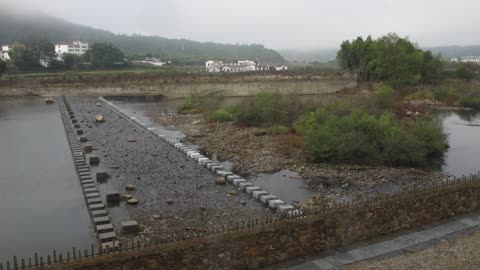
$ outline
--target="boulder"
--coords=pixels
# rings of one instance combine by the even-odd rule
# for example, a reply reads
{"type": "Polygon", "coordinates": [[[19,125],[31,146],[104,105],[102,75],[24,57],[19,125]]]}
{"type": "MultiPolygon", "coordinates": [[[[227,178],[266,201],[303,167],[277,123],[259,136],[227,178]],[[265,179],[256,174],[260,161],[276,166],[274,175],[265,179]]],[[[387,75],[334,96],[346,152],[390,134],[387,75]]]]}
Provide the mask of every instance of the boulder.
{"type": "Polygon", "coordinates": [[[215,179],[215,184],[220,185],[224,185],[226,184],[226,180],[222,177],[219,177],[215,179]]]}
{"type": "Polygon", "coordinates": [[[128,191],[134,191],[136,190],[136,186],[133,184],[128,184],[125,186],[125,190],[128,191]]]}
{"type": "Polygon", "coordinates": [[[105,120],[103,115],[96,115],[95,117],[95,121],[98,122],[104,122],[105,120]]]}

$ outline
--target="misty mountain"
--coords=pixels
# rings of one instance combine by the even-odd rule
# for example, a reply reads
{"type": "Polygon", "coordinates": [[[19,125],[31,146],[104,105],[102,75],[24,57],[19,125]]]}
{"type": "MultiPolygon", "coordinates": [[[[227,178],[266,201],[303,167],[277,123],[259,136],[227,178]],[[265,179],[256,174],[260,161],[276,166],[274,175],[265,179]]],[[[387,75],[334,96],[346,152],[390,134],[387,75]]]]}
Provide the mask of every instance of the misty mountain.
{"type": "Polygon", "coordinates": [[[183,39],[170,39],[157,36],[148,36],[115,34],[109,31],[96,29],[89,27],[69,22],[65,20],[39,13],[17,14],[12,14],[0,9],[0,44],[10,44],[17,41],[24,42],[33,39],[45,39],[54,43],[59,42],[70,42],[76,40],[86,41],[90,43],[99,42],[108,42],[113,44],[126,53],[128,57],[142,56],[148,53],[161,58],[175,60],[186,63],[200,63],[207,59],[211,58],[227,60],[231,60],[236,58],[253,59],[258,59],[263,63],[274,64],[283,63],[284,59],[278,52],[266,48],[262,45],[255,44],[251,45],[226,44],[222,44],[210,42],[199,42],[183,39]]]}
{"type": "Polygon", "coordinates": [[[306,50],[287,49],[279,50],[279,52],[287,61],[292,62],[315,62],[313,61],[325,63],[330,61],[336,58],[336,54],[339,49],[333,48],[330,49],[306,50]]]}
{"type": "Polygon", "coordinates": [[[445,58],[460,58],[464,56],[480,56],[480,45],[474,45],[470,46],[440,46],[438,47],[424,48],[430,50],[435,54],[439,53],[445,58]]]}

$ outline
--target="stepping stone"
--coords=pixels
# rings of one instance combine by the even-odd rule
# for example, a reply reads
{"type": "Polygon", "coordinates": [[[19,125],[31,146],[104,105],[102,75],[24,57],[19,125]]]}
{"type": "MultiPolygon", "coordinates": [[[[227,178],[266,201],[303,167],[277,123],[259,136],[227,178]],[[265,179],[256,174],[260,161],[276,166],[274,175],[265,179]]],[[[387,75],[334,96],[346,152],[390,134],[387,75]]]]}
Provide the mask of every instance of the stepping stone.
{"type": "Polygon", "coordinates": [[[88,205],[93,204],[103,203],[101,199],[99,198],[90,198],[92,199],[88,199],[87,202],[88,205]]]}
{"type": "Polygon", "coordinates": [[[89,164],[93,166],[99,165],[100,161],[99,157],[93,156],[89,158],[89,164]]]}
{"type": "Polygon", "coordinates": [[[249,182],[244,182],[240,183],[238,187],[243,191],[245,191],[246,188],[252,186],[253,186],[253,184],[249,182]]]}
{"type": "Polygon", "coordinates": [[[86,145],[83,147],[83,151],[86,153],[91,153],[93,150],[93,146],[91,145],[86,145]]]}
{"type": "Polygon", "coordinates": [[[82,180],[81,183],[83,185],[89,184],[93,184],[96,183],[92,180],[94,179],[89,179],[87,180],[82,180]]]}
{"type": "Polygon", "coordinates": [[[112,224],[110,223],[106,224],[98,225],[96,227],[96,232],[99,233],[105,233],[109,232],[114,231],[114,228],[112,224]]]}
{"type": "Polygon", "coordinates": [[[95,193],[89,193],[84,196],[88,199],[92,198],[96,198],[100,196],[101,195],[97,192],[95,193]]]}
{"type": "Polygon", "coordinates": [[[103,182],[107,181],[110,176],[107,172],[97,172],[96,175],[97,182],[103,182]]]}
{"type": "Polygon", "coordinates": [[[79,129],[77,131],[76,129],[76,134],[79,135],[83,135],[83,130],[79,129]]]}
{"type": "Polygon", "coordinates": [[[268,202],[268,206],[269,208],[274,210],[278,208],[278,206],[286,204],[285,203],[285,202],[281,200],[277,199],[273,199],[268,202]]]}
{"type": "Polygon", "coordinates": [[[73,119],[71,120],[72,124],[78,123],[77,122],[77,120],[75,119],[73,119]]]}
{"type": "Polygon", "coordinates": [[[90,211],[96,211],[103,210],[105,209],[105,205],[102,203],[98,204],[90,204],[89,207],[90,211]]]}
{"type": "Polygon", "coordinates": [[[233,180],[236,179],[241,179],[241,177],[237,175],[228,175],[226,178],[227,182],[229,183],[233,183],[233,180]]]}
{"type": "Polygon", "coordinates": [[[261,190],[257,190],[253,191],[252,195],[254,199],[258,200],[261,198],[259,197],[265,195],[269,195],[269,193],[267,191],[261,190]]]}
{"type": "Polygon", "coordinates": [[[281,214],[286,214],[290,212],[295,210],[295,209],[292,205],[286,204],[282,205],[280,205],[277,207],[277,211],[281,214]]]}
{"type": "Polygon", "coordinates": [[[83,172],[79,172],[79,176],[81,177],[86,176],[91,176],[90,172],[89,171],[85,171],[83,172]]]}
{"type": "Polygon", "coordinates": [[[106,233],[100,233],[98,236],[100,242],[103,243],[112,241],[116,240],[116,236],[115,232],[108,232],[106,233]]]}
{"type": "Polygon", "coordinates": [[[261,195],[260,197],[260,201],[264,204],[268,205],[268,202],[271,200],[275,200],[276,198],[275,196],[271,195],[261,195]]]}
{"type": "Polygon", "coordinates": [[[261,187],[254,186],[250,186],[245,188],[245,192],[248,194],[251,194],[251,196],[253,192],[261,189],[259,188],[261,187]]]}
{"type": "Polygon", "coordinates": [[[137,221],[133,220],[130,220],[126,221],[122,221],[121,224],[121,228],[123,233],[126,234],[134,234],[138,233],[140,229],[138,224],[137,221]]]}
{"type": "Polygon", "coordinates": [[[120,193],[116,192],[117,193],[110,193],[106,195],[106,199],[107,203],[112,204],[119,203],[121,199],[120,193]]]}
{"type": "Polygon", "coordinates": [[[84,136],[83,136],[79,138],[80,142],[87,142],[88,140],[88,138],[84,136]]]}
{"type": "Polygon", "coordinates": [[[99,217],[93,218],[93,225],[98,226],[98,225],[109,224],[110,222],[110,218],[107,216],[102,216],[104,217],[99,217]]]}
{"type": "Polygon", "coordinates": [[[91,216],[94,217],[94,218],[107,216],[108,218],[108,212],[104,209],[100,209],[102,210],[97,210],[91,211],[91,216]]]}
{"type": "Polygon", "coordinates": [[[95,186],[94,188],[84,188],[84,193],[94,193],[98,192],[98,190],[95,186]]]}
{"type": "Polygon", "coordinates": [[[214,166],[211,166],[210,170],[215,173],[217,172],[215,171],[222,170],[223,170],[223,167],[218,165],[214,166]]]}
{"type": "Polygon", "coordinates": [[[83,184],[83,188],[87,189],[94,188],[96,189],[96,184],[92,182],[92,183],[83,184]]]}
{"type": "Polygon", "coordinates": [[[74,128],[77,129],[79,129],[80,128],[80,124],[74,124],[74,128]]]}
{"type": "Polygon", "coordinates": [[[232,181],[234,186],[238,187],[240,184],[245,182],[247,181],[241,178],[237,179],[235,179],[232,181]]]}

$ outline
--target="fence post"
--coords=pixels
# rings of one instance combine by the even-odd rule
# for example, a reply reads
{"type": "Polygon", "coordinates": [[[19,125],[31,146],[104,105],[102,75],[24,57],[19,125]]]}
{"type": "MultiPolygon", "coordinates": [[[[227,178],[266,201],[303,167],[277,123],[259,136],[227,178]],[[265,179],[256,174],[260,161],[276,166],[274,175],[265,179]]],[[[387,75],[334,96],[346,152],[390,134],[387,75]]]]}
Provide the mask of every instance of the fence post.
{"type": "Polygon", "coordinates": [[[32,269],[32,262],[30,256],[28,259],[28,265],[29,269],[32,269]]]}
{"type": "Polygon", "coordinates": [[[87,249],[84,249],[84,257],[87,258],[88,257],[88,253],[87,249]]]}
{"type": "Polygon", "coordinates": [[[63,257],[61,253],[59,253],[59,262],[62,263],[63,263],[63,257]]]}
{"type": "Polygon", "coordinates": [[[18,268],[17,256],[13,256],[13,266],[15,270],[19,269],[18,268]]]}
{"type": "Polygon", "coordinates": [[[25,269],[26,265],[25,263],[25,259],[23,257],[21,260],[21,268],[24,269],[25,269]]]}
{"type": "Polygon", "coordinates": [[[43,256],[40,256],[40,266],[43,267],[44,263],[43,256]]]}
{"type": "Polygon", "coordinates": [[[3,263],[0,262],[0,270],[3,270],[3,263]]]}
{"type": "Polygon", "coordinates": [[[51,256],[49,255],[47,255],[47,265],[50,265],[51,263],[51,256]]]}
{"type": "Polygon", "coordinates": [[[12,270],[10,268],[10,264],[8,260],[6,263],[6,270],[12,270]]]}
{"type": "Polygon", "coordinates": [[[38,255],[35,251],[34,255],[35,265],[35,267],[38,267],[39,266],[38,255]]]}
{"type": "Polygon", "coordinates": [[[70,252],[67,252],[67,256],[66,261],[69,262],[70,260],[70,252]]]}
{"type": "Polygon", "coordinates": [[[76,250],[73,246],[72,248],[72,252],[73,260],[76,260],[76,250]]]}
{"type": "Polygon", "coordinates": [[[94,246],[95,245],[91,244],[91,257],[94,257],[95,255],[94,246]]]}
{"type": "Polygon", "coordinates": [[[57,255],[56,250],[53,250],[53,262],[56,263],[57,263],[57,255]]]}

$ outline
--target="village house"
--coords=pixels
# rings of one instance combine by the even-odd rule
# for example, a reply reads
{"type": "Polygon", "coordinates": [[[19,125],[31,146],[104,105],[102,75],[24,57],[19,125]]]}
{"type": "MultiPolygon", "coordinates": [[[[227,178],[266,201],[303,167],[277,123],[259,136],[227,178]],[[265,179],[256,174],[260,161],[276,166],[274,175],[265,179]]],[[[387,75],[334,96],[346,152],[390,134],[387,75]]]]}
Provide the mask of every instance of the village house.
{"type": "Polygon", "coordinates": [[[79,41],[75,41],[71,43],[57,44],[55,44],[55,52],[57,55],[59,59],[63,59],[63,55],[66,54],[71,54],[79,56],[84,54],[89,48],[89,44],[84,42],[79,41]]]}
{"type": "Polygon", "coordinates": [[[223,72],[227,73],[232,72],[239,72],[262,71],[266,71],[270,70],[270,65],[259,65],[259,61],[247,60],[235,60],[231,63],[225,63],[219,60],[208,60],[205,64],[205,68],[207,72],[223,72]]]}
{"type": "Polygon", "coordinates": [[[0,59],[5,61],[10,60],[9,52],[10,50],[10,46],[8,45],[2,45],[0,53],[0,59]]]}
{"type": "Polygon", "coordinates": [[[480,56],[466,56],[461,58],[461,62],[466,63],[480,63],[480,56]]]}

